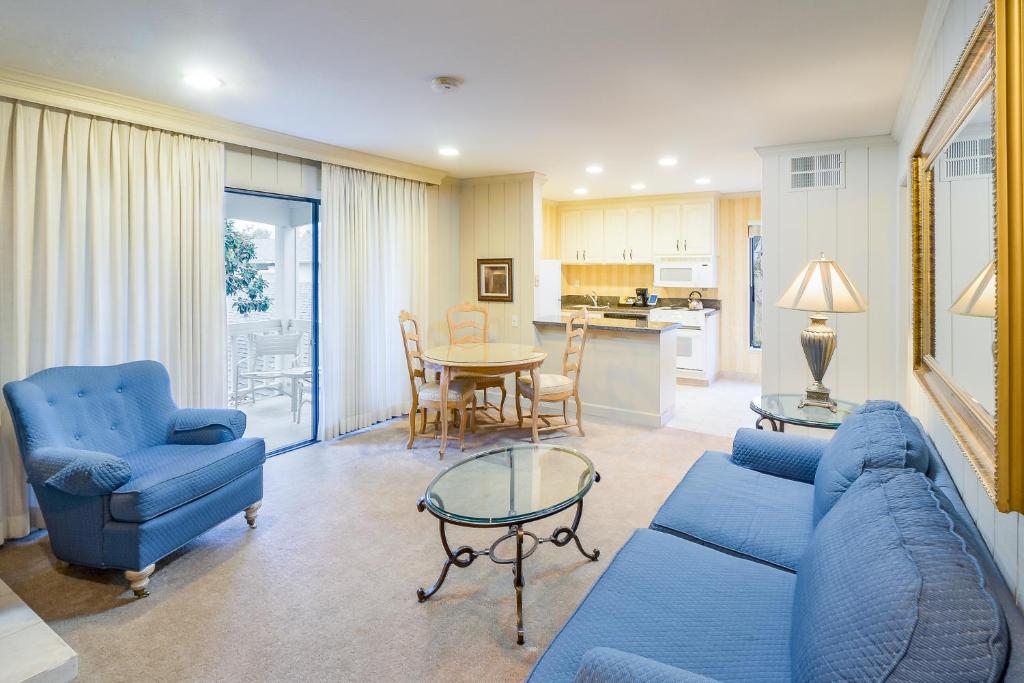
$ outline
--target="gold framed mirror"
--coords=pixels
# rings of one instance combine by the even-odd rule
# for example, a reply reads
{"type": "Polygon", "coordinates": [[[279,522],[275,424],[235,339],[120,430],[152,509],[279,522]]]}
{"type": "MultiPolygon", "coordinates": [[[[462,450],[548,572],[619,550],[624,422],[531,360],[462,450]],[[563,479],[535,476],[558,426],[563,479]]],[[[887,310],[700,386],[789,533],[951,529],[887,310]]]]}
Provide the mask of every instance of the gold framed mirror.
{"type": "Polygon", "coordinates": [[[913,268],[914,372],[980,478],[981,483],[1000,511],[1024,510],[1024,379],[1024,312],[1021,308],[1024,280],[1024,242],[1021,225],[1022,176],[1021,101],[1021,1],[998,0],[986,8],[921,135],[910,164],[913,268]]]}

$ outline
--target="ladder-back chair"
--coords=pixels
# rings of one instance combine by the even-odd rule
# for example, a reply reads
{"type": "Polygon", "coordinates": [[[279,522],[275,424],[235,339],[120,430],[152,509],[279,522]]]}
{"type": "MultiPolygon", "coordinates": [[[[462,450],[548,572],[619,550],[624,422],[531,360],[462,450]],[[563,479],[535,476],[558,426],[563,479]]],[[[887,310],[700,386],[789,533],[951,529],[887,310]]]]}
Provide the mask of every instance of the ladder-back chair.
{"type": "Polygon", "coordinates": [[[548,431],[576,426],[581,436],[585,436],[582,424],[582,405],[579,393],[579,386],[583,357],[588,331],[588,320],[586,308],[571,314],[566,324],[566,342],[562,363],[563,375],[543,374],[538,375],[539,392],[534,389],[530,375],[522,376],[516,372],[516,394],[515,399],[518,424],[522,428],[523,420],[523,412],[520,403],[521,396],[533,401],[554,403],[562,402],[562,424],[552,424],[549,418],[558,418],[559,414],[539,414],[538,417],[546,424],[537,431],[548,431]],[[575,422],[570,422],[568,416],[568,401],[571,397],[575,403],[576,413],[575,422]]]}
{"type": "MultiPolygon", "coordinates": [[[[466,302],[450,307],[447,312],[447,321],[449,332],[449,340],[452,345],[483,343],[488,341],[489,314],[485,306],[466,302]]],[[[459,373],[459,377],[472,379],[477,389],[483,391],[483,403],[478,408],[482,410],[495,409],[499,423],[504,421],[503,409],[507,394],[504,376],[459,373]],[[501,397],[498,405],[488,402],[486,391],[491,388],[500,389],[501,397]]]]}

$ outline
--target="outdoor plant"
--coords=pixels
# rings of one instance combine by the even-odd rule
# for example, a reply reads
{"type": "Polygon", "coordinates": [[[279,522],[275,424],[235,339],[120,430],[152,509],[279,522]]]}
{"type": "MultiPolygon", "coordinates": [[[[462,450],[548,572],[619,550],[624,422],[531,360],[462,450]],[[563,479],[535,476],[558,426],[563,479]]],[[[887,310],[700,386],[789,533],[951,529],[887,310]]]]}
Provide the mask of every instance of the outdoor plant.
{"type": "Polygon", "coordinates": [[[267,312],[271,304],[271,298],[265,293],[269,284],[253,263],[256,255],[255,243],[251,237],[237,230],[233,220],[226,220],[224,228],[225,240],[225,259],[226,293],[232,300],[232,305],[240,314],[245,315],[254,312],[267,312]]]}

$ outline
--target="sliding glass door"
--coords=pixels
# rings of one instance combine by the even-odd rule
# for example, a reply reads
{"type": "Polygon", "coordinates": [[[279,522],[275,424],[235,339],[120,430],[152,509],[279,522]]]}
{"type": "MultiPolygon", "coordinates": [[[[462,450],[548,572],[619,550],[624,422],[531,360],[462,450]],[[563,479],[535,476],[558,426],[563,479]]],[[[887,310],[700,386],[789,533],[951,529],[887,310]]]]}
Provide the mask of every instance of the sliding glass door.
{"type": "Polygon", "coordinates": [[[318,313],[317,252],[319,200],[228,189],[225,198],[225,261],[228,343],[228,394],[231,405],[247,413],[248,420],[247,436],[264,437],[268,452],[281,452],[316,441],[318,410],[318,313]]]}

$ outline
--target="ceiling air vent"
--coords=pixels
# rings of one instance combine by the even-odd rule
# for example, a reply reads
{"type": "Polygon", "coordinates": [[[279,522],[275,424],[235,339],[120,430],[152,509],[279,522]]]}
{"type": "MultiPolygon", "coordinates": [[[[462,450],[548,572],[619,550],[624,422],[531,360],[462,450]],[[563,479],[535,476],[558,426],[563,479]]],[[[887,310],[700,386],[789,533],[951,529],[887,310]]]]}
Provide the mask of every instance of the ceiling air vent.
{"type": "Polygon", "coordinates": [[[842,152],[829,152],[810,155],[790,157],[789,177],[790,181],[789,190],[835,189],[844,187],[844,161],[842,152]]]}
{"type": "Polygon", "coordinates": [[[950,143],[943,154],[942,162],[940,166],[940,180],[949,181],[984,177],[992,174],[993,167],[992,140],[990,136],[958,139],[950,143]]]}

